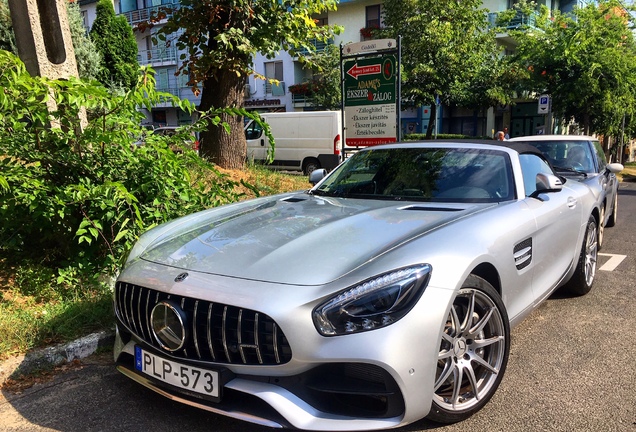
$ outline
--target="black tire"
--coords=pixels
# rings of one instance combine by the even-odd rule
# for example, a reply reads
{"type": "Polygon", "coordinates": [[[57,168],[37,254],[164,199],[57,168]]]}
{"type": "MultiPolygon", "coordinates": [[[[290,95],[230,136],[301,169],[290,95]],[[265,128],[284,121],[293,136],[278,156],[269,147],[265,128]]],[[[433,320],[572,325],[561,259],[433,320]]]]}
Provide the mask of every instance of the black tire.
{"type": "Polygon", "coordinates": [[[317,159],[309,158],[304,161],[303,166],[303,173],[308,176],[312,172],[317,169],[321,168],[321,164],[320,163],[317,159]]]}
{"type": "Polygon", "coordinates": [[[618,190],[617,190],[614,197],[614,204],[613,202],[612,212],[607,222],[606,227],[613,227],[616,225],[617,219],[618,199],[618,190]]]}
{"type": "Polygon", "coordinates": [[[591,215],[588,220],[584,239],[578,260],[576,269],[573,275],[565,286],[566,290],[571,294],[577,296],[581,296],[587,294],[591,290],[596,274],[598,248],[597,237],[598,224],[595,218],[591,215]]]}
{"type": "Polygon", "coordinates": [[[440,423],[454,423],[466,419],[482,408],[490,399],[497,389],[504,375],[509,355],[510,345],[510,331],[507,312],[499,294],[486,280],[471,274],[464,283],[455,297],[440,339],[440,350],[432,406],[427,418],[440,423]]]}

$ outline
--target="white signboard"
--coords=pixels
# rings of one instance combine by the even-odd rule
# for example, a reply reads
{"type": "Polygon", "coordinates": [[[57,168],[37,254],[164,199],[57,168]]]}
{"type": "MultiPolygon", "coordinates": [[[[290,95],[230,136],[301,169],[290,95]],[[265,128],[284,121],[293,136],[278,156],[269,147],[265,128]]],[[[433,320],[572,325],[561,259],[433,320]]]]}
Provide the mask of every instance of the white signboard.
{"type": "Polygon", "coordinates": [[[345,120],[349,131],[347,136],[346,143],[349,146],[368,146],[387,143],[396,141],[396,104],[388,104],[345,107],[345,120]]]}
{"type": "Polygon", "coordinates": [[[350,43],[346,45],[342,48],[342,54],[346,56],[351,55],[367,53],[371,53],[380,50],[397,49],[397,43],[395,39],[377,39],[379,40],[361,41],[363,42],[350,43]]]}

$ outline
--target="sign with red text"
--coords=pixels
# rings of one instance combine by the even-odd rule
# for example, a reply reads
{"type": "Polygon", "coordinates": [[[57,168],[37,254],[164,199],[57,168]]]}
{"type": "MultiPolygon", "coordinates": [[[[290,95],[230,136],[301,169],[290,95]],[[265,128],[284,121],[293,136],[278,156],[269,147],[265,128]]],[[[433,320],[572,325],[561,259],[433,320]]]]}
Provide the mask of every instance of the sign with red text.
{"type": "Polygon", "coordinates": [[[346,131],[345,145],[359,147],[393,142],[397,142],[397,59],[394,53],[370,57],[357,57],[353,59],[344,61],[343,66],[344,78],[343,95],[346,131]]]}

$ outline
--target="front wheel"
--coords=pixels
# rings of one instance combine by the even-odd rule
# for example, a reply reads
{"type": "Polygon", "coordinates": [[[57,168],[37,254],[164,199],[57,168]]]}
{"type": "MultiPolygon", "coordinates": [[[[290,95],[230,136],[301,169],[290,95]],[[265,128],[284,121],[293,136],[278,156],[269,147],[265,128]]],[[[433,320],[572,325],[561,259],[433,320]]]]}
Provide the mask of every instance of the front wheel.
{"type": "Polygon", "coordinates": [[[597,240],[598,236],[597,233],[598,225],[596,220],[593,216],[589,216],[585,236],[579,257],[576,269],[573,275],[564,287],[573,295],[580,296],[587,294],[591,289],[595,278],[597,263],[598,245],[597,240]]]}
{"type": "Polygon", "coordinates": [[[441,423],[452,423],[464,420],[482,408],[494,394],[502,379],[506,368],[510,347],[510,332],[507,312],[499,294],[486,280],[472,274],[465,281],[454,300],[441,335],[433,398],[429,419],[441,423]]]}

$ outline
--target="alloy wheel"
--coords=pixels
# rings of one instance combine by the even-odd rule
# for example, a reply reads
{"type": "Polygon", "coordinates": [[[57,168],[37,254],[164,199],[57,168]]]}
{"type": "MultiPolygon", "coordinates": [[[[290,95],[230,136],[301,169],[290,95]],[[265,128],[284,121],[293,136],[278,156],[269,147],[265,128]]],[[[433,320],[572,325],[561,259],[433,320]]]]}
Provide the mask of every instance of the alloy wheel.
{"type": "Polygon", "coordinates": [[[490,397],[498,385],[498,375],[505,366],[507,357],[506,342],[506,327],[501,312],[493,299],[482,291],[474,288],[462,288],[453,303],[443,332],[439,354],[435,385],[435,403],[446,412],[455,412],[469,410],[490,397]]]}

